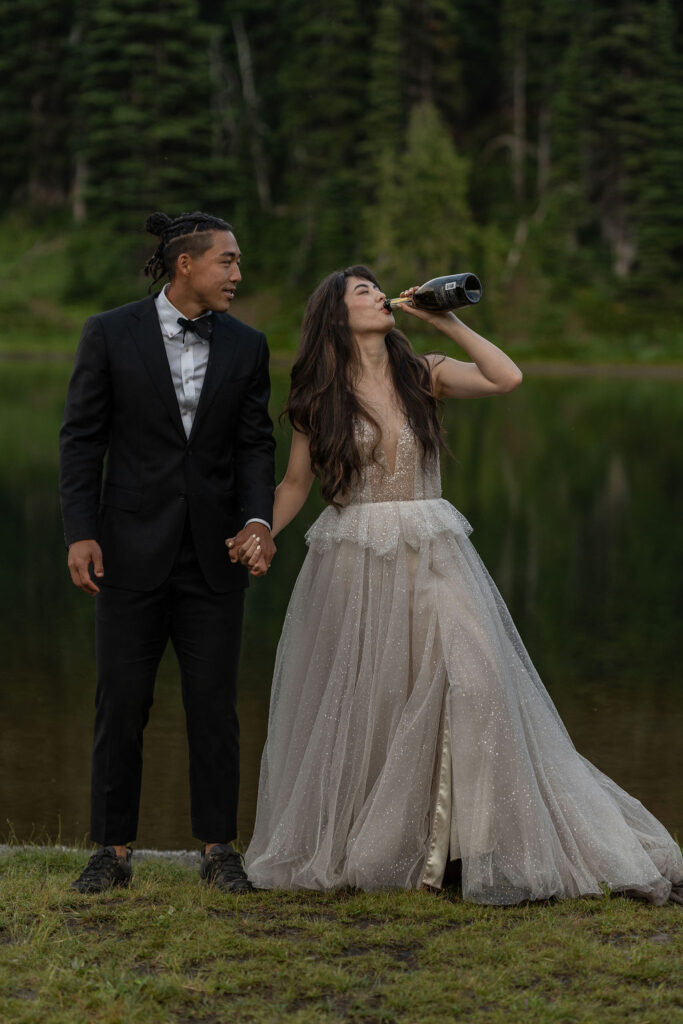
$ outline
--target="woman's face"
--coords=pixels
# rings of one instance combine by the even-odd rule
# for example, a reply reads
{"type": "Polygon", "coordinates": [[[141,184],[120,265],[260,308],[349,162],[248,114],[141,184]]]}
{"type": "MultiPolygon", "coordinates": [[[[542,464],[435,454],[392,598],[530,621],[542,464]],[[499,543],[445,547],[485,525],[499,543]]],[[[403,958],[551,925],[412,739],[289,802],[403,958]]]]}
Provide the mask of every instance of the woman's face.
{"type": "Polygon", "coordinates": [[[344,298],[347,309],[349,327],[354,335],[382,332],[385,336],[395,324],[392,312],[383,306],[386,296],[377,286],[367,279],[356,277],[349,277],[346,281],[346,286],[344,298]]]}

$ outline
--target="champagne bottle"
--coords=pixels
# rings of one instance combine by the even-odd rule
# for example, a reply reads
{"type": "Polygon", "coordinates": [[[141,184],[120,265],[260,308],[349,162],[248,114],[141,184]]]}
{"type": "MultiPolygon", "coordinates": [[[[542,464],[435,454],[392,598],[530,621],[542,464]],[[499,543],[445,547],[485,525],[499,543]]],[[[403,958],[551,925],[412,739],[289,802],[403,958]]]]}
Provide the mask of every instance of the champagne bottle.
{"type": "Polygon", "coordinates": [[[411,298],[397,298],[387,299],[384,304],[387,309],[392,309],[408,304],[431,312],[435,312],[456,309],[479,302],[482,296],[482,288],[480,280],[473,273],[462,273],[438,277],[430,280],[414,292],[411,298]]]}

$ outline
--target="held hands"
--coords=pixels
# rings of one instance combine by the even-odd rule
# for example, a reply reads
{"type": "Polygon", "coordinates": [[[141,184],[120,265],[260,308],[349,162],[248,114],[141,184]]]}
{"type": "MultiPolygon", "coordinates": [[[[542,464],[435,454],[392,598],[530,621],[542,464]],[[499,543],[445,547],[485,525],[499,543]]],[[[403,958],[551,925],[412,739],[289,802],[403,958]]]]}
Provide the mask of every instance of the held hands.
{"type": "Polygon", "coordinates": [[[265,525],[258,522],[250,522],[235,536],[225,541],[229,554],[230,559],[233,564],[239,562],[247,567],[252,575],[257,576],[265,575],[277,550],[272,537],[271,533],[265,525]]]}
{"type": "Polygon", "coordinates": [[[71,544],[68,551],[68,567],[73,583],[89,595],[94,596],[100,592],[99,587],[90,579],[89,568],[92,562],[95,576],[99,578],[104,576],[102,553],[100,546],[95,540],[81,540],[71,544]]]}

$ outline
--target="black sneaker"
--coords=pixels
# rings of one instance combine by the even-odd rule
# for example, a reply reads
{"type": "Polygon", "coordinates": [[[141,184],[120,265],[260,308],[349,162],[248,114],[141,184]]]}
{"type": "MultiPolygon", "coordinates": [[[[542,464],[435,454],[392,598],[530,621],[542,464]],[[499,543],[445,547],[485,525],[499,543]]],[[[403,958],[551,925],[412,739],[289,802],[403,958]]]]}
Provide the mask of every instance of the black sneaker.
{"type": "Polygon", "coordinates": [[[80,877],[72,883],[70,888],[82,893],[99,893],[107,889],[117,886],[128,886],[132,875],[131,859],[132,851],[129,847],[125,858],[117,855],[113,846],[104,846],[95,852],[90,858],[80,877]]]}
{"type": "Polygon", "coordinates": [[[242,856],[229,844],[216,844],[207,853],[203,847],[201,856],[200,877],[208,883],[213,885],[222,892],[229,892],[238,894],[252,892],[253,887],[244,870],[242,856]]]}

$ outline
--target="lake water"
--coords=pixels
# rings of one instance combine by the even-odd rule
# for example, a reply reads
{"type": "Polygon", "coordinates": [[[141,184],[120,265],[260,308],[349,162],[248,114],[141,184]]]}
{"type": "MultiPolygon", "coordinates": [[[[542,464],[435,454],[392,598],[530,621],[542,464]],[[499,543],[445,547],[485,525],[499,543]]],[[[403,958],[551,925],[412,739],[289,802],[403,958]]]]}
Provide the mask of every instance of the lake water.
{"type": "MultiPolygon", "coordinates": [[[[683,629],[683,390],[678,380],[527,378],[521,390],[503,398],[451,403],[444,416],[453,457],[443,460],[444,493],[475,527],[472,539],[507,601],[526,644],[580,752],[650,808],[671,831],[682,833],[683,629]]],[[[93,603],[71,585],[66,570],[57,495],[57,435],[69,365],[2,364],[0,370],[0,839],[81,841],[88,833],[90,752],[94,683],[93,603]]],[[[279,553],[268,577],[254,582],[249,590],[241,672],[242,778],[239,837],[245,842],[251,833],[275,648],[290,591],[305,552],[303,533],[323,505],[314,494],[298,520],[278,538],[279,553]]],[[[162,664],[146,739],[139,847],[171,848],[191,847],[186,749],[178,673],[170,652],[162,664]]],[[[275,373],[273,411],[280,412],[287,385],[285,373],[275,373]]],[[[286,432],[278,432],[278,479],[285,468],[288,444],[286,432]]]]}

